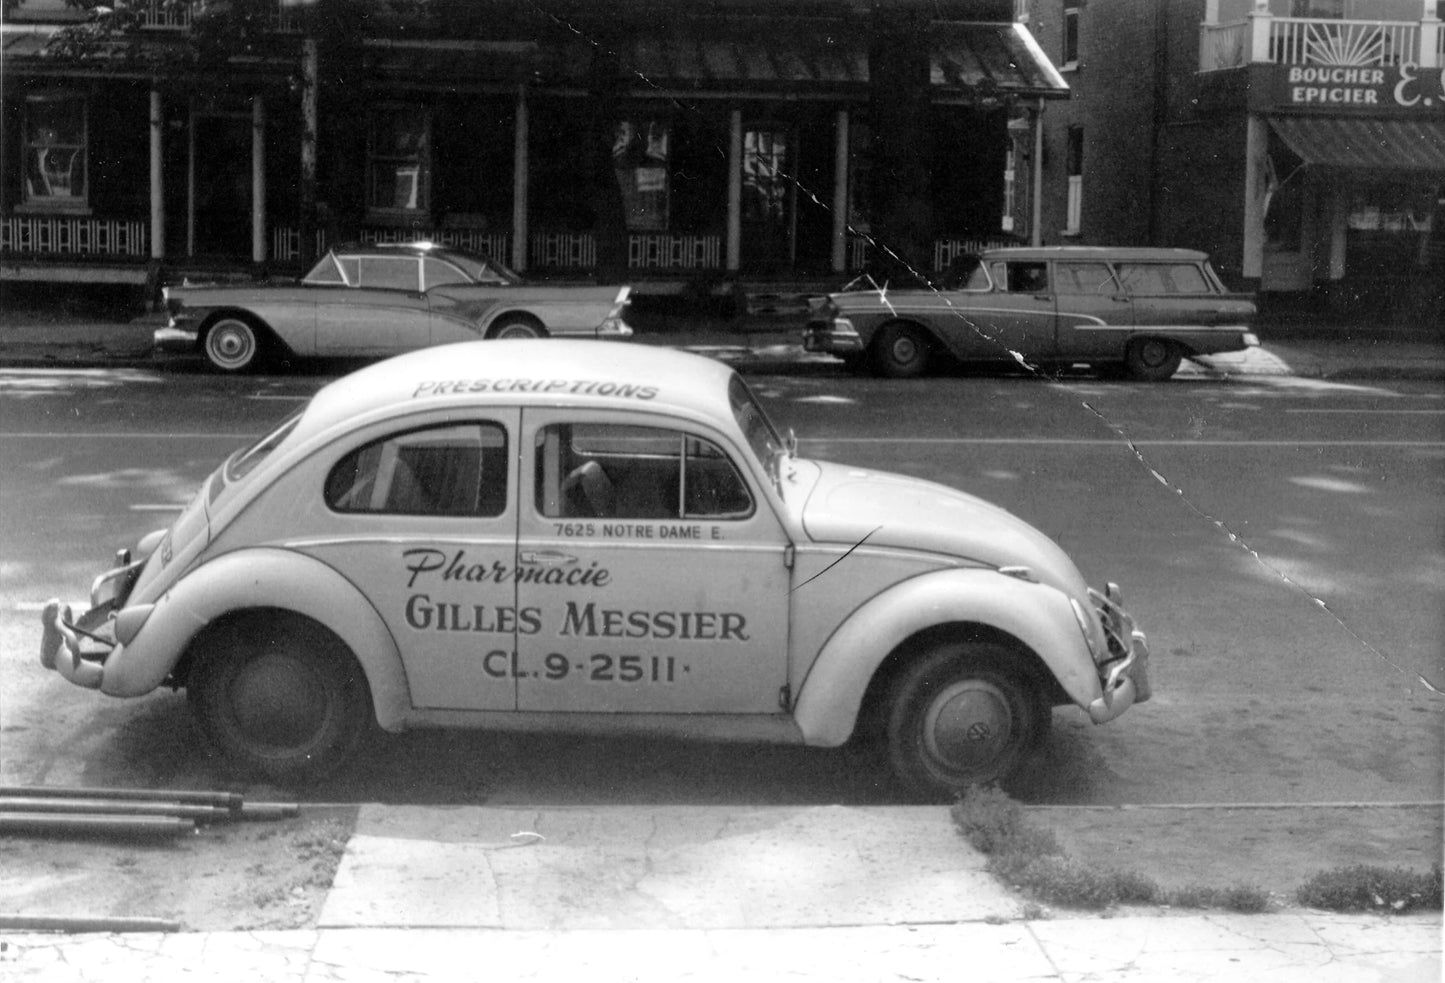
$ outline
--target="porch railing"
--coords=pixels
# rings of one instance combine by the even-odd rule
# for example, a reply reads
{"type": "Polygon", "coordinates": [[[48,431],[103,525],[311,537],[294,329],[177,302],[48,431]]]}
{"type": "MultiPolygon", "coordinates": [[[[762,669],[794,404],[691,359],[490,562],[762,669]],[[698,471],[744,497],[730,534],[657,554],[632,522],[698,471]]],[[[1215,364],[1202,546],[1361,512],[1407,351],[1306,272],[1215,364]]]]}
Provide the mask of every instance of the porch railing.
{"type": "Polygon", "coordinates": [[[1411,62],[1423,67],[1437,67],[1445,63],[1445,32],[1438,21],[1382,21],[1254,16],[1244,20],[1221,24],[1202,24],[1200,30],[1200,72],[1237,68],[1253,62],[1365,67],[1389,67],[1411,62]]]}
{"type": "Polygon", "coordinates": [[[721,267],[721,237],[716,235],[634,234],[629,236],[628,268],[659,269],[717,269],[721,267]]]}
{"type": "Polygon", "coordinates": [[[145,260],[149,256],[148,223],[144,221],[126,221],[84,217],[10,215],[0,218],[0,251],[5,253],[64,258],[82,257],[145,260]]]}

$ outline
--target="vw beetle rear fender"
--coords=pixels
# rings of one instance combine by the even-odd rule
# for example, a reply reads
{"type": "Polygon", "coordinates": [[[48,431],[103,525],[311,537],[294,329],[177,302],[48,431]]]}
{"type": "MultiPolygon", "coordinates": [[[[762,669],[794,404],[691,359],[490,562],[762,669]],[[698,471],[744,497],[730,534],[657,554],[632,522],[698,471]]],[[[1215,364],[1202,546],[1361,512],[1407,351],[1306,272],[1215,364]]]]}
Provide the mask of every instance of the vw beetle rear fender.
{"type": "Polygon", "coordinates": [[[227,553],[190,571],[156,602],[149,617],[129,644],[112,653],[106,664],[101,691],[114,696],[138,696],[156,689],[176,667],[193,638],[206,625],[231,612],[260,607],[282,608],[310,617],[336,634],[355,656],[368,680],[379,725],[386,730],[399,730],[410,707],[409,690],[397,647],[379,614],[348,580],[332,568],[313,558],[282,549],[260,548],[227,553]]]}
{"type": "Polygon", "coordinates": [[[801,685],[793,713],[807,745],[840,746],[851,736],[867,687],[884,660],[903,642],[926,630],[952,624],[976,624],[1007,633],[1031,650],[1072,702],[1085,707],[1102,694],[1096,666],[1067,596],[1053,587],[1002,575],[991,569],[954,569],[920,575],[891,587],[860,606],[827,640],[801,685]]]}

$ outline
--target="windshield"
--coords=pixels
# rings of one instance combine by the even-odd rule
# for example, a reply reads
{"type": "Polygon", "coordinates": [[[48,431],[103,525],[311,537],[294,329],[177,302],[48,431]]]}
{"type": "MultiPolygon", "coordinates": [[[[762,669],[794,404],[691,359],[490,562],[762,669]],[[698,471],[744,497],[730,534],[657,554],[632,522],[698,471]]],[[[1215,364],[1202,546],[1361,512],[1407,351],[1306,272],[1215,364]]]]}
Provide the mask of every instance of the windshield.
{"type": "Polygon", "coordinates": [[[729,398],[733,414],[754,456],[773,480],[778,481],[780,460],[788,455],[788,443],[781,436],[741,377],[734,374],[729,383],[729,398]]]}

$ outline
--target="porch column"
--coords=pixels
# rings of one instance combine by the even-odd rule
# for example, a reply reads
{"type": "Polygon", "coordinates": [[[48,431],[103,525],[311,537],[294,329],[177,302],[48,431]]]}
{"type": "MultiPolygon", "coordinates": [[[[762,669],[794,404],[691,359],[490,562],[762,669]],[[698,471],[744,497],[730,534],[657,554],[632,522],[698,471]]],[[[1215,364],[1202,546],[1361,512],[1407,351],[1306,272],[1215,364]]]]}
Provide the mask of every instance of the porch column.
{"type": "Polygon", "coordinates": [[[846,269],[847,253],[849,158],[849,134],[850,118],[847,110],[838,110],[836,114],[833,216],[832,271],[841,273],[846,269]]]}
{"type": "Polygon", "coordinates": [[[728,162],[729,171],[728,180],[727,240],[726,247],[726,270],[737,271],[740,267],[741,221],[742,113],[738,108],[731,111],[728,162]]]}
{"type": "Polygon", "coordinates": [[[266,209],[265,132],[266,113],[263,97],[259,93],[252,99],[252,143],[251,147],[252,191],[252,260],[256,263],[263,263],[267,260],[266,231],[267,214],[266,209]]]}
{"type": "Polygon", "coordinates": [[[1042,243],[1043,181],[1043,148],[1044,144],[1043,123],[1044,104],[1041,97],[1029,113],[1033,132],[1033,150],[1030,163],[1031,179],[1031,215],[1030,244],[1034,247],[1040,247],[1042,243]]]}
{"type": "Polygon", "coordinates": [[[1346,251],[1349,205],[1348,197],[1344,190],[1336,186],[1329,190],[1329,249],[1327,275],[1330,282],[1336,282],[1344,278],[1346,271],[1346,251]]]}
{"type": "Polygon", "coordinates": [[[1418,54],[1419,68],[1442,68],[1439,47],[1439,41],[1442,29],[1442,24],[1437,14],[1436,0],[1422,0],[1423,11],[1420,29],[1420,49],[1418,54]]]}
{"type": "MultiPolygon", "coordinates": [[[[316,258],[317,222],[317,166],[319,119],[318,111],[319,51],[317,41],[308,37],[303,43],[302,71],[303,79],[300,104],[302,123],[300,152],[299,201],[299,257],[307,266],[316,258]]],[[[326,231],[328,239],[334,228],[330,226],[326,231]]],[[[325,247],[333,244],[326,241],[325,247]]]]}
{"type": "Polygon", "coordinates": [[[1244,187],[1244,207],[1242,237],[1242,262],[1241,275],[1246,278],[1258,278],[1262,276],[1263,262],[1264,222],[1268,191],[1266,178],[1268,143],[1268,125],[1264,117],[1251,113],[1247,118],[1244,187]]]}
{"type": "Polygon", "coordinates": [[[149,96],[149,161],[151,258],[157,260],[164,258],[165,232],[164,189],[162,159],[163,139],[163,108],[161,92],[157,89],[151,89],[149,96]]]}
{"type": "Polygon", "coordinates": [[[528,144],[529,119],[526,86],[520,86],[517,93],[514,134],[513,210],[511,256],[511,266],[518,272],[526,271],[528,254],[528,221],[529,167],[528,144]]]}
{"type": "Polygon", "coordinates": [[[1269,9],[1268,0],[1255,0],[1254,7],[1247,16],[1250,28],[1250,61],[1254,63],[1265,63],[1273,61],[1271,49],[1272,16],[1269,9]]]}

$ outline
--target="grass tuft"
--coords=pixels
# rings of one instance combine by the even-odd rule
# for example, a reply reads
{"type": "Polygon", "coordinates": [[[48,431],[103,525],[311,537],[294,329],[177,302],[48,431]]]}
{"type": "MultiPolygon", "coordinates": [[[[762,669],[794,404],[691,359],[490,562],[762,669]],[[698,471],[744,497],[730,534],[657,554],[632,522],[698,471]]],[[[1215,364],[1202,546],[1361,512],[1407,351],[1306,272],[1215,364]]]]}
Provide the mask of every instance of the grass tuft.
{"type": "Polygon", "coordinates": [[[1340,912],[1373,911],[1387,913],[1403,913],[1420,910],[1442,910],[1442,867],[1437,862],[1429,875],[1402,868],[1385,868],[1367,865],[1357,865],[1317,874],[1297,890],[1296,899],[1302,906],[1340,912]]]}

